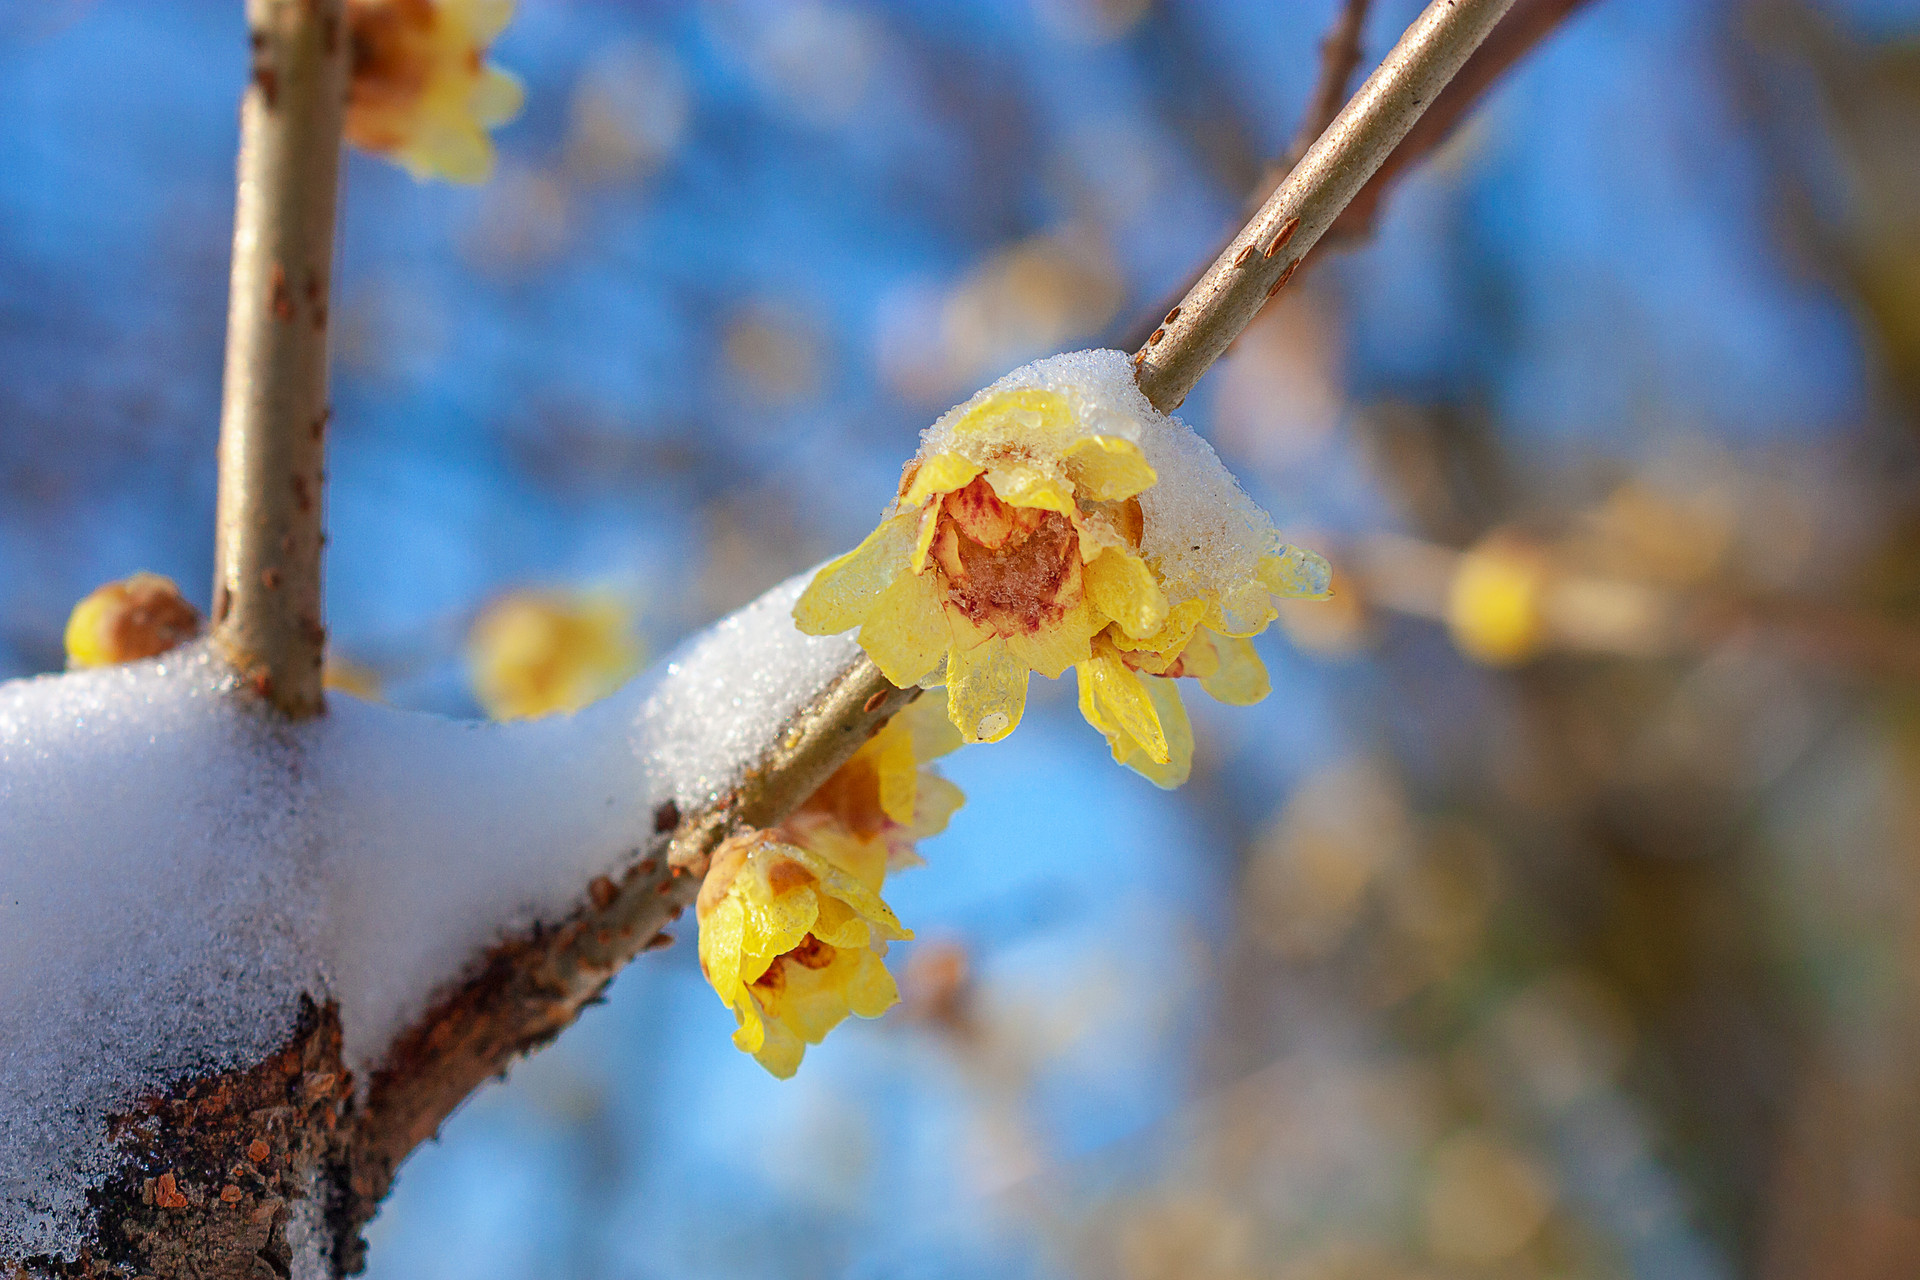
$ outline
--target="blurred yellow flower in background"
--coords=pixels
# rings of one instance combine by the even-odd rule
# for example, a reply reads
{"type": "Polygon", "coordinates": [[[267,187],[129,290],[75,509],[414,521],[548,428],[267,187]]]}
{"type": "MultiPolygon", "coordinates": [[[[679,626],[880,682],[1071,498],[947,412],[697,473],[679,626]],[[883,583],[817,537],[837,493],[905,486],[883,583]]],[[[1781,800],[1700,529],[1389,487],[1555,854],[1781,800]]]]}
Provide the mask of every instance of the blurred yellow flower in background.
{"type": "Polygon", "coordinates": [[[952,721],[967,741],[996,741],[1012,731],[1023,714],[1029,671],[1052,677],[1091,657],[1091,639],[1116,619],[1136,634],[1152,634],[1166,621],[1167,599],[1136,550],[1141,520],[1136,496],[1157,479],[1137,443],[1083,429],[1063,395],[1028,387],[988,396],[963,414],[950,430],[951,447],[909,467],[889,516],[858,548],[823,568],[795,607],[796,622],[807,634],[834,634],[858,626],[860,643],[891,682],[904,688],[938,679],[946,684],[952,721]]]}
{"type": "Polygon", "coordinates": [[[516,77],[484,61],[486,51],[512,16],[513,0],[351,0],[348,11],[352,45],[352,68],[345,128],[346,138],[355,145],[388,158],[419,179],[438,177],[461,183],[481,183],[491,174],[495,156],[487,130],[510,121],[521,109],[525,93],[516,77]]]}
{"type": "Polygon", "coordinates": [[[199,635],[201,616],[169,577],[141,571],[125,579],[103,585],[81,600],[71,612],[63,637],[70,669],[85,669],[134,661],[159,655],[199,635]]]}
{"type": "Polygon", "coordinates": [[[490,718],[507,720],[574,711],[611,693],[640,669],[644,651],[632,632],[632,611],[609,593],[526,592],[509,593],[490,604],[475,622],[468,637],[467,656],[476,697],[490,718]]]}
{"type": "Polygon", "coordinates": [[[807,1044],[816,1043],[848,1016],[876,1017],[898,1001],[898,989],[881,960],[887,941],[911,937],[879,897],[889,870],[920,863],[913,842],[939,832],[964,799],[957,787],[921,765],[960,745],[937,696],[927,696],[894,717],[778,828],[734,838],[716,852],[697,904],[702,970],[741,1023],[734,1042],[776,1076],[787,1079],[796,1071],[807,1044]]]}
{"type": "Polygon", "coordinates": [[[1445,620],[1459,650],[1486,665],[1503,666],[1521,663],[1540,652],[1548,636],[1543,604],[1547,586],[1546,558],[1532,546],[1498,535],[1484,540],[1461,556],[1449,585],[1445,620]]]}

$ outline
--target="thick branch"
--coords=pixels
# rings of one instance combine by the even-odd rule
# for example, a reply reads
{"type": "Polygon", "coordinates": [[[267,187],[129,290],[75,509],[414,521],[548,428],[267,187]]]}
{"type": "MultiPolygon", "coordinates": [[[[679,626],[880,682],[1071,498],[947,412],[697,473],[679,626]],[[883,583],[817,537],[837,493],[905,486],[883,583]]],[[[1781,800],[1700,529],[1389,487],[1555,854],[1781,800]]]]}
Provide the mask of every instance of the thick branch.
{"type": "Polygon", "coordinates": [[[253,75],[243,100],[220,449],[213,635],[225,656],[269,703],[288,718],[299,719],[321,711],[323,438],[327,416],[327,321],[341,136],[349,73],[343,0],[248,0],[253,75]]]}
{"type": "Polygon", "coordinates": [[[1269,199],[1225,249],[1136,355],[1137,379],[1148,400],[1165,412],[1178,406],[1197,381],[1248,324],[1397,145],[1510,6],[1513,0],[1434,0],[1269,199]]]}
{"type": "Polygon", "coordinates": [[[919,693],[895,689],[862,654],[851,661],[793,721],[739,785],[710,806],[683,814],[669,803],[657,811],[645,853],[619,883],[603,879],[590,886],[572,919],[495,947],[472,975],[401,1037],[372,1079],[353,1139],[352,1193],[356,1223],[370,1218],[400,1162],[479,1085],[505,1071],[515,1059],[559,1034],[634,955],[669,941],[660,931],[692,903],[712,849],[741,828],[773,826],[800,805],[885,722],[919,693]]]}

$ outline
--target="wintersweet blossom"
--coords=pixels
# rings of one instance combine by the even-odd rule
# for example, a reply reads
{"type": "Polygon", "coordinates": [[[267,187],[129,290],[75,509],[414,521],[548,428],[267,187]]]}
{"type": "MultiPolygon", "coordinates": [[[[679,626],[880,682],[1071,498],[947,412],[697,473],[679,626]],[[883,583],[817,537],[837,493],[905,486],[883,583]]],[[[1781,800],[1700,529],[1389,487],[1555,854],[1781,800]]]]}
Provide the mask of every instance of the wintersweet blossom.
{"type": "Polygon", "coordinates": [[[101,586],[80,601],[70,614],[64,637],[69,667],[76,669],[105,666],[157,656],[198,635],[202,620],[197,610],[184,598],[175,582],[161,575],[144,572],[101,586]]]}
{"type": "Polygon", "coordinates": [[[489,605],[477,619],[468,637],[467,654],[477,700],[491,718],[508,720],[574,711],[614,691],[641,667],[642,649],[633,636],[631,611],[613,596],[594,592],[580,595],[530,591],[507,594],[489,605]]]}
{"type": "Polygon", "coordinates": [[[702,971],[739,1020],[734,1042],[780,1079],[795,1073],[807,1044],[817,1043],[847,1016],[877,1017],[898,1001],[898,989],[881,960],[888,941],[912,937],[879,896],[889,870],[919,862],[913,841],[939,832],[963,799],[957,788],[921,764],[959,745],[936,698],[924,698],[888,723],[779,828],[733,838],[716,852],[696,905],[702,971]]]}
{"type": "Polygon", "coordinates": [[[521,108],[525,94],[517,78],[484,60],[487,50],[511,17],[514,0],[349,0],[352,70],[345,126],[346,138],[361,148],[388,157],[418,179],[438,177],[461,183],[482,183],[492,172],[495,153],[487,131],[512,119],[521,108]]]}
{"type": "Polygon", "coordinates": [[[1275,597],[1325,597],[1331,573],[1321,557],[1286,544],[1206,445],[1185,425],[1154,410],[1134,385],[1127,357],[1116,352],[1083,352],[1042,361],[1010,375],[943,417],[926,435],[880,525],[857,549],[822,568],[794,609],[797,624],[811,635],[858,629],[859,644],[895,685],[946,685],[953,722],[968,741],[996,741],[1019,723],[1030,671],[1053,678],[1075,669],[1083,715],[1108,738],[1115,757],[1165,787],[1185,780],[1193,751],[1191,729],[1173,681],[1190,676],[1223,703],[1255,703],[1268,693],[1267,674],[1249,640],[1276,618],[1275,597]]]}
{"type": "Polygon", "coordinates": [[[1042,388],[1020,388],[979,398],[952,424],[947,447],[908,466],[892,511],[858,548],[823,568],[795,606],[796,622],[809,634],[831,634],[859,626],[859,642],[890,681],[903,688],[940,678],[946,686],[951,719],[967,741],[996,741],[1012,731],[1022,717],[1029,671],[1053,677],[1092,657],[1091,640],[1117,618],[1143,635],[1159,630],[1167,615],[1166,597],[1137,551],[1141,518],[1137,496],[1157,479],[1137,442],[1085,429],[1065,396],[1042,388]]]}

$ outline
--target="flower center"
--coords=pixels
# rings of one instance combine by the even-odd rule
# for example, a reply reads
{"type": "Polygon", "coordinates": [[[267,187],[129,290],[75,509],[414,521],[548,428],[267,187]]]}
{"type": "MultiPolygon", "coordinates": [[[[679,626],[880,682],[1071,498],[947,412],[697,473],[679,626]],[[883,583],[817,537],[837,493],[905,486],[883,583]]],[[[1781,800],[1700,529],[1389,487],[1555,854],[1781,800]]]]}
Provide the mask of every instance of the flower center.
{"type": "Polygon", "coordinates": [[[976,624],[1004,635],[1031,633],[1057,621],[1082,598],[1082,578],[1077,535],[1068,517],[1052,511],[1012,506],[1000,500],[983,476],[945,497],[933,551],[947,581],[950,602],[976,624]]]}

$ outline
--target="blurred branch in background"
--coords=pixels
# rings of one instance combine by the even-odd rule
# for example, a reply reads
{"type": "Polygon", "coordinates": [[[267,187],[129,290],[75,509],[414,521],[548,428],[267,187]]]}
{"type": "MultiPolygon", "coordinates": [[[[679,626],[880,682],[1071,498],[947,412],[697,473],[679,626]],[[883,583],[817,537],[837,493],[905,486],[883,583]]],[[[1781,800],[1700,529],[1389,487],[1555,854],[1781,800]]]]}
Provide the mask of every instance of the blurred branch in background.
{"type": "Polygon", "coordinates": [[[1280,288],[1361,187],[1383,163],[1510,6],[1513,0],[1436,0],[1419,16],[1289,175],[1136,351],[1136,378],[1150,402],[1170,413],[1280,288]]]}
{"type": "Polygon", "coordinates": [[[297,720],[320,713],[325,639],[321,582],[324,505],[324,437],[328,414],[328,326],[337,189],[349,67],[344,0],[249,0],[253,74],[243,99],[220,446],[213,616],[215,642],[251,688],[283,715],[297,720]]]}

